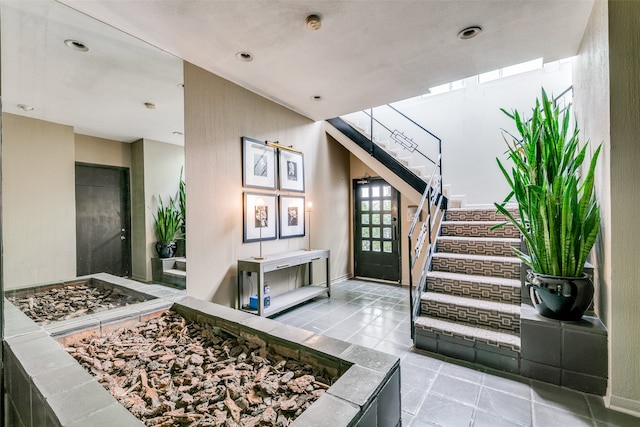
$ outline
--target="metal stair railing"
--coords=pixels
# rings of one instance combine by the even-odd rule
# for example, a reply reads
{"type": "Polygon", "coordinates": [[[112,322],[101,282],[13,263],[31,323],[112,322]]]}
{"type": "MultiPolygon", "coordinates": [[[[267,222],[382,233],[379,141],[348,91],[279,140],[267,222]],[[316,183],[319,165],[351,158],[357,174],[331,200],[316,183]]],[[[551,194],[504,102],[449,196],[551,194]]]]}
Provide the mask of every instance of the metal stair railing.
{"type": "Polygon", "coordinates": [[[409,259],[409,281],[411,324],[411,338],[415,339],[415,320],[420,314],[420,303],[422,294],[426,289],[427,275],[431,267],[431,263],[444,214],[443,203],[444,197],[440,191],[442,179],[439,156],[417,210],[408,234],[408,241],[410,254],[409,259]],[[419,224],[423,210],[427,214],[420,228],[419,224]]]}
{"type": "MultiPolygon", "coordinates": [[[[441,139],[414,120],[390,104],[386,104],[375,108],[342,116],[341,117],[364,135],[373,143],[395,156],[406,155],[401,160],[406,160],[408,169],[428,171],[432,167],[436,165],[441,175],[442,167],[442,143],[441,139]]],[[[442,194],[442,180],[440,180],[438,191],[442,194]]],[[[425,179],[423,173],[422,177],[426,182],[430,178],[425,179]]]]}

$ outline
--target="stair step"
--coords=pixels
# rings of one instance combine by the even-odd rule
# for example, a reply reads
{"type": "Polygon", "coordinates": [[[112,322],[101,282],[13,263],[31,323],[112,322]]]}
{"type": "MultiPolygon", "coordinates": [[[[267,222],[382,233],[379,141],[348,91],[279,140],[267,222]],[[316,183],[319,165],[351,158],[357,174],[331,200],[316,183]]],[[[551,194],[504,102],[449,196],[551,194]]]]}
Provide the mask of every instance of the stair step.
{"type": "Polygon", "coordinates": [[[452,321],[487,328],[498,331],[506,331],[514,333],[519,333],[520,327],[520,305],[509,304],[492,301],[468,298],[440,293],[430,292],[425,292],[421,298],[421,308],[422,312],[430,317],[435,317],[452,321]]]}
{"type": "Polygon", "coordinates": [[[179,278],[186,278],[186,271],[177,269],[169,269],[164,271],[163,270],[163,275],[179,278]]]}
{"type": "Polygon", "coordinates": [[[469,237],[484,237],[507,238],[519,238],[520,236],[518,229],[515,226],[508,224],[498,229],[491,230],[491,227],[502,222],[503,221],[442,221],[441,235],[446,236],[469,237]]]}
{"type": "Polygon", "coordinates": [[[465,297],[515,304],[521,304],[521,284],[519,280],[503,278],[463,274],[437,271],[430,271],[427,276],[427,289],[431,292],[436,292],[465,297]]]}
{"type": "MultiPolygon", "coordinates": [[[[420,331],[434,334],[439,337],[442,336],[454,338],[458,338],[474,345],[479,343],[488,346],[514,353],[520,353],[521,340],[519,336],[503,332],[499,332],[486,329],[457,323],[435,318],[424,316],[419,316],[415,322],[416,334],[420,334],[420,331]]],[[[430,349],[428,350],[440,352],[441,351],[430,349]]]]}
{"type": "Polygon", "coordinates": [[[480,254],[496,256],[513,256],[512,247],[519,247],[520,243],[520,239],[516,238],[500,238],[478,237],[441,236],[440,236],[437,241],[437,251],[442,252],[464,254],[480,254]]]}
{"type": "Polygon", "coordinates": [[[481,255],[459,254],[441,253],[437,252],[433,254],[432,263],[432,270],[436,271],[465,274],[473,275],[497,277],[511,279],[520,279],[520,260],[515,257],[487,256],[481,255]]]}
{"type": "Polygon", "coordinates": [[[410,162],[411,158],[407,157],[397,157],[396,160],[403,165],[408,168],[410,167],[410,162]]]}
{"type": "Polygon", "coordinates": [[[186,271],[186,259],[180,259],[175,261],[175,269],[179,270],[186,271]]]}
{"type": "Polygon", "coordinates": [[[421,177],[425,176],[426,175],[425,166],[413,166],[410,168],[412,172],[421,177]]]}
{"type": "MultiPolygon", "coordinates": [[[[486,207],[470,208],[456,208],[448,209],[446,213],[446,221],[494,221],[503,222],[507,219],[504,215],[497,213],[495,207],[486,207]]],[[[506,209],[517,217],[518,211],[516,206],[511,206],[506,209]]]]}

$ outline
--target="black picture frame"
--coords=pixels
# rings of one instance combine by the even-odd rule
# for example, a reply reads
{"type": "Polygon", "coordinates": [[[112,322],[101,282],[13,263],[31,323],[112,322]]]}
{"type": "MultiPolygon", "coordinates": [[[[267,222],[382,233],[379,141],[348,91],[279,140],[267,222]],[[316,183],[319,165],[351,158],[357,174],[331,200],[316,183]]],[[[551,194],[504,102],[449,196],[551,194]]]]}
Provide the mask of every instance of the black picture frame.
{"type": "Polygon", "coordinates": [[[250,242],[273,240],[277,239],[278,221],[277,197],[275,194],[263,193],[243,192],[243,242],[247,243],[250,242]],[[260,217],[264,222],[262,227],[259,226],[260,217]],[[261,198],[263,204],[257,204],[261,198]]]}
{"type": "Polygon", "coordinates": [[[275,148],[267,145],[265,141],[261,141],[246,137],[242,137],[242,183],[243,187],[275,190],[277,181],[276,176],[277,171],[276,166],[276,152],[275,148]]]}
{"type": "Polygon", "coordinates": [[[279,184],[280,190],[289,191],[300,192],[304,193],[305,189],[304,158],[303,153],[282,149],[278,149],[278,164],[279,184]]]}
{"type": "Polygon", "coordinates": [[[279,204],[280,231],[279,235],[281,239],[305,236],[306,232],[305,213],[305,196],[298,196],[280,195],[279,204]]]}

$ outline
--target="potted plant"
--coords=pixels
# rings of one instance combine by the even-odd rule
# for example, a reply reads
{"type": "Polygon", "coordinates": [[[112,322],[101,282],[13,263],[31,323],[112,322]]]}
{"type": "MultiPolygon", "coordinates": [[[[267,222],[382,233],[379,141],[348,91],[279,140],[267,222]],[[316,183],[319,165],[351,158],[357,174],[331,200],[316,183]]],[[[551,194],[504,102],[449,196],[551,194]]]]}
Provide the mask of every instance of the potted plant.
{"type": "Polygon", "coordinates": [[[156,233],[158,240],[155,247],[160,258],[169,258],[174,255],[176,248],[176,244],[175,239],[180,236],[180,230],[181,224],[180,217],[180,213],[173,198],[169,198],[169,204],[165,207],[160,196],[158,199],[158,206],[156,215],[154,215],[156,233]]]}
{"type": "Polygon", "coordinates": [[[526,119],[516,111],[510,113],[502,109],[505,114],[514,121],[519,135],[515,136],[505,132],[513,138],[512,144],[508,142],[508,158],[512,160],[513,164],[510,174],[498,158],[498,164],[512,190],[503,203],[495,204],[498,211],[508,217],[508,222],[516,226],[522,234],[526,248],[526,252],[513,248],[516,255],[528,266],[527,283],[533,304],[541,315],[562,320],[580,320],[591,303],[594,291],[591,277],[583,272],[586,259],[595,242],[599,230],[600,214],[594,190],[594,173],[601,145],[595,150],[587,170],[580,170],[586,156],[587,144],[579,148],[579,130],[576,123],[570,130],[570,105],[563,112],[555,101],[549,99],[543,88],[541,100],[537,99],[530,119],[526,119]],[[516,200],[519,216],[512,215],[505,206],[512,199],[516,200]]]}

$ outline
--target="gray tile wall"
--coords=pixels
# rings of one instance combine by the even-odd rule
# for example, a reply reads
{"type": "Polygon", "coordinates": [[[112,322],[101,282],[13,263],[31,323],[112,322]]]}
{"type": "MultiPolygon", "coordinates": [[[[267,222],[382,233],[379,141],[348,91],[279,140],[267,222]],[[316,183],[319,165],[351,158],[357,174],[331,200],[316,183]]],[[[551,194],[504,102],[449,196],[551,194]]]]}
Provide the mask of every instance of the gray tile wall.
{"type": "Polygon", "coordinates": [[[608,373],[607,330],[597,317],[585,316],[579,322],[565,322],[540,316],[533,307],[523,304],[521,310],[521,374],[530,378],[597,395],[605,395],[608,373]]]}

